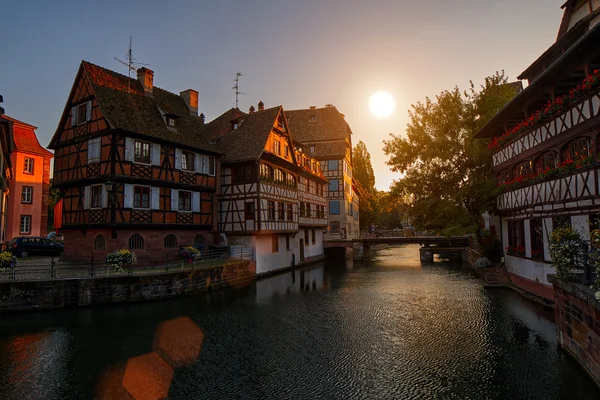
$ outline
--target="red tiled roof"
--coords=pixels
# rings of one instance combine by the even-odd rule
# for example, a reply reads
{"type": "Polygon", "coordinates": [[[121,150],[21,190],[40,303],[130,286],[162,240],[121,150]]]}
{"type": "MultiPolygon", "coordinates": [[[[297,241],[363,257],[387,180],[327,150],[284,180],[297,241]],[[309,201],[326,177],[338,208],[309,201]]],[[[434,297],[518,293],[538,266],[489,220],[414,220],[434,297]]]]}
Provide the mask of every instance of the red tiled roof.
{"type": "Polygon", "coordinates": [[[34,131],[37,127],[25,123],[5,115],[1,115],[0,118],[2,118],[13,122],[13,127],[14,136],[13,134],[14,150],[29,153],[37,154],[39,155],[53,157],[53,153],[41,146],[34,131]]]}

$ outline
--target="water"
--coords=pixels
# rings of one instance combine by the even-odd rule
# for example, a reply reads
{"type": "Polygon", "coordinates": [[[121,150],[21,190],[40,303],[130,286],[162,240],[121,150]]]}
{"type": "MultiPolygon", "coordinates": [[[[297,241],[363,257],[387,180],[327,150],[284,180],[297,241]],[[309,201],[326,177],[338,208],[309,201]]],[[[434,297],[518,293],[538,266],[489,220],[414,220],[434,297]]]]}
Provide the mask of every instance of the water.
{"type": "MultiPolygon", "coordinates": [[[[416,246],[382,250],[370,264],[355,263],[322,265],[261,281],[248,287],[165,301],[104,307],[0,315],[0,399],[78,399],[93,398],[102,374],[124,366],[129,358],[151,352],[157,324],[187,314],[202,330],[206,338],[199,359],[191,365],[176,369],[170,382],[169,399],[208,398],[279,399],[285,398],[436,399],[600,399],[600,391],[582,369],[558,347],[552,311],[530,302],[508,289],[483,289],[479,281],[452,263],[419,264],[416,246]]],[[[177,340],[189,340],[182,331],[177,340]]]]}

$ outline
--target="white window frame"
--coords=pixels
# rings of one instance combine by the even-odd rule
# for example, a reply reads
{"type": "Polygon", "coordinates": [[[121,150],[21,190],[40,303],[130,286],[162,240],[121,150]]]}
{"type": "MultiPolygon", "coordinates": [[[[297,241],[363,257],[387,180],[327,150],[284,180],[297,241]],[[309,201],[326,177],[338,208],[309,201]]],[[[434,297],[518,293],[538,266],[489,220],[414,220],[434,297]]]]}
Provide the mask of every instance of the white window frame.
{"type": "Polygon", "coordinates": [[[23,186],[22,188],[21,199],[21,203],[24,204],[32,204],[33,202],[33,187],[31,186],[23,186]],[[28,192],[28,196],[24,195],[28,192]]]}
{"type": "Polygon", "coordinates": [[[191,191],[179,190],[177,196],[177,211],[180,212],[192,212],[194,208],[194,197],[195,197],[191,191]],[[189,193],[190,197],[190,207],[191,208],[187,209],[180,208],[182,196],[180,195],[183,193],[189,193]]]}
{"type": "Polygon", "coordinates": [[[100,184],[101,185],[91,185],[90,188],[90,209],[99,209],[103,207],[104,203],[104,185],[100,184]],[[96,187],[100,187],[99,198],[99,205],[94,205],[93,198],[93,189],[96,187]]]}
{"type": "Polygon", "coordinates": [[[24,162],[24,173],[30,174],[34,174],[35,159],[32,157],[25,157],[24,162]],[[27,162],[30,161],[29,163],[27,162]]]}
{"type": "Polygon", "coordinates": [[[91,100],[86,102],[82,103],[76,105],[72,107],[72,116],[71,125],[74,126],[80,125],[89,122],[91,119],[91,112],[92,104],[91,100]],[[79,108],[83,105],[85,105],[86,109],[86,111],[85,120],[79,121],[79,108]]]}
{"type": "MultiPolygon", "coordinates": [[[[152,207],[152,187],[144,185],[132,185],[132,208],[135,209],[146,210],[150,210],[152,207]],[[148,188],[149,192],[148,207],[136,207],[135,204],[135,188],[138,187],[148,188]]],[[[142,203],[141,200],[140,203],[142,203]]]]}
{"type": "Polygon", "coordinates": [[[32,216],[30,215],[21,215],[20,218],[20,234],[31,234],[31,224],[32,216]]]}

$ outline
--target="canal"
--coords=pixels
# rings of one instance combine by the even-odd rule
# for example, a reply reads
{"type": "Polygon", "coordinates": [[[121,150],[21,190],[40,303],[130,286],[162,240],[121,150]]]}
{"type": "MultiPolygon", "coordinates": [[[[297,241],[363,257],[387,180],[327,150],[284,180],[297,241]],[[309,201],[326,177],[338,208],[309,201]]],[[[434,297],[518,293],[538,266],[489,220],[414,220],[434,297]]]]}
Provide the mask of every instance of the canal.
{"type": "Polygon", "coordinates": [[[350,261],[316,265],[310,268],[269,278],[246,287],[165,301],[114,306],[0,315],[0,399],[92,399],[102,376],[126,364],[127,359],[151,352],[157,324],[181,316],[189,316],[205,334],[205,340],[199,359],[192,365],[176,369],[170,383],[169,398],[320,399],[599,399],[600,391],[582,369],[558,347],[552,311],[530,302],[508,289],[486,289],[467,272],[451,262],[420,265],[417,246],[407,246],[379,251],[368,264],[350,261]]]}

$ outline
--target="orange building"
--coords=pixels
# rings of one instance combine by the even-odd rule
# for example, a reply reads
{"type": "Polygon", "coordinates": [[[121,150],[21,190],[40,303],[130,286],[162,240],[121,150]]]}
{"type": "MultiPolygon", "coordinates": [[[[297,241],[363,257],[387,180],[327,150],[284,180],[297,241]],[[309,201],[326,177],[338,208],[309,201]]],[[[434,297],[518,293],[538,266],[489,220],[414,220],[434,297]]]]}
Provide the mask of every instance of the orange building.
{"type": "Polygon", "coordinates": [[[53,154],[41,146],[35,134],[36,127],[3,115],[0,117],[12,122],[14,147],[11,156],[11,161],[13,169],[13,178],[9,183],[8,219],[6,233],[4,240],[9,241],[14,237],[23,235],[40,236],[46,235],[48,222],[48,206],[50,171],[50,164],[53,154]]]}

